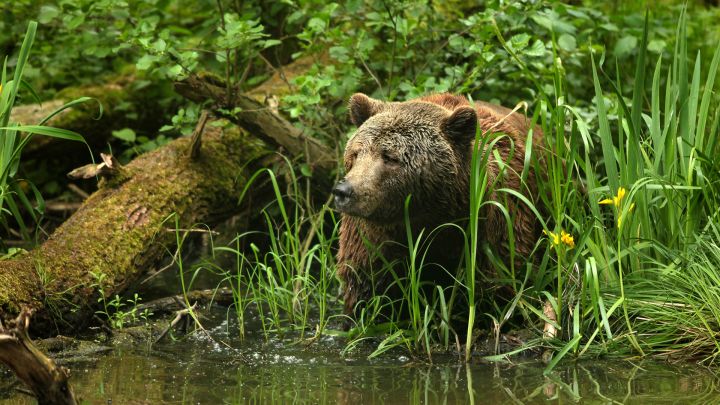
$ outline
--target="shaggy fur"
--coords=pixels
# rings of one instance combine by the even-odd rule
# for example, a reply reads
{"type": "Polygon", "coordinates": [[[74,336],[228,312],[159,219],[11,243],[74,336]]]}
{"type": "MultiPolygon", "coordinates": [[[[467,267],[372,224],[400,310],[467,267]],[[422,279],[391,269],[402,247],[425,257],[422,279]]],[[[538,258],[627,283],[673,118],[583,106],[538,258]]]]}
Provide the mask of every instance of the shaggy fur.
{"type": "MultiPolygon", "coordinates": [[[[526,184],[522,184],[518,174],[522,173],[529,122],[527,118],[506,108],[483,102],[476,102],[473,108],[465,97],[448,94],[436,94],[404,102],[382,102],[358,93],[351,97],[349,105],[351,120],[359,128],[347,144],[344,157],[346,175],[342,183],[352,191],[351,197],[336,206],[342,213],[340,229],[340,247],[337,255],[338,275],[344,286],[345,313],[349,315],[356,313],[358,303],[368,300],[376,293],[383,294],[392,280],[391,276],[378,273],[384,262],[396,262],[393,268],[397,276],[404,277],[407,257],[407,236],[404,221],[404,205],[407,195],[411,196],[409,213],[414,237],[424,228],[426,235],[440,224],[454,222],[464,226],[469,212],[469,187],[471,156],[477,126],[483,135],[506,134],[493,146],[508,166],[503,173],[491,153],[487,170],[489,184],[516,190],[532,199],[536,192],[534,175],[529,176],[526,184]]],[[[528,256],[538,237],[536,220],[528,207],[514,199],[507,199],[513,219],[516,252],[524,257],[528,256]]],[[[436,236],[425,261],[451,270],[457,267],[464,246],[461,233],[448,228],[436,236]]],[[[496,254],[505,259],[509,256],[506,244],[508,237],[504,216],[498,209],[491,206],[482,213],[485,218],[482,234],[496,254]]],[[[451,281],[443,269],[424,269],[425,279],[441,284],[447,284],[451,281]]],[[[543,133],[535,127],[533,145],[539,145],[543,133]]],[[[490,191],[489,199],[497,200],[499,195],[490,191]]]]}

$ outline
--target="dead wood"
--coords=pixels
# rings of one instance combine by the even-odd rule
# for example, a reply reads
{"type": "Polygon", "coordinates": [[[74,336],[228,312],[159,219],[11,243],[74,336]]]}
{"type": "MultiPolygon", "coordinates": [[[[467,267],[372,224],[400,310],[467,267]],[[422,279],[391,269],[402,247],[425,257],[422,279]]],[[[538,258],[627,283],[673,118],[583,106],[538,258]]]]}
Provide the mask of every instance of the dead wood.
{"type": "MultiPolygon", "coordinates": [[[[266,140],[272,145],[282,146],[290,157],[304,156],[313,167],[328,170],[335,167],[334,153],[318,141],[309,137],[249,95],[237,95],[231,100],[224,99],[226,92],[222,86],[196,76],[178,84],[178,89],[197,101],[213,100],[214,105],[240,107],[240,113],[226,114],[219,108],[214,110],[215,115],[226,116],[249,131],[250,135],[236,128],[226,129],[199,122],[195,141],[185,138],[176,140],[121,167],[110,156],[105,156],[101,165],[87,168],[93,174],[104,176],[97,191],[87,198],[79,209],[53,233],[42,246],[9,260],[0,261],[0,316],[13,317],[25,306],[35,311],[34,330],[44,336],[80,327],[91,319],[100,294],[111,297],[134,283],[165,254],[174,250],[175,234],[167,229],[188,229],[199,223],[210,223],[224,219],[238,210],[237,199],[251,173],[259,167],[249,163],[258,162],[270,153],[264,144],[255,140],[254,135],[266,140]]],[[[254,185],[249,194],[256,194],[258,187],[254,185]]],[[[263,197],[254,199],[262,204],[263,197]]]]}
{"type": "Polygon", "coordinates": [[[327,172],[336,167],[337,161],[335,152],[317,140],[304,133],[271,109],[251,96],[244,94],[235,94],[228,100],[228,93],[222,81],[212,77],[205,77],[193,74],[187,78],[175,83],[175,88],[178,93],[191,100],[200,103],[209,101],[214,105],[213,114],[227,119],[274,147],[282,147],[291,156],[305,156],[306,161],[311,168],[319,169],[323,172],[327,172]]]}
{"type": "Polygon", "coordinates": [[[124,174],[124,169],[114,156],[108,154],[100,153],[102,162],[98,164],[89,164],[73,170],[67,175],[72,179],[88,179],[96,177],[109,178],[118,177],[124,174]]]}
{"type": "Polygon", "coordinates": [[[187,302],[204,306],[212,303],[224,306],[230,306],[235,304],[233,293],[229,288],[220,288],[218,289],[210,289],[189,291],[184,295],[178,295],[160,298],[137,306],[137,311],[140,312],[147,310],[155,315],[166,314],[186,309],[185,299],[187,298],[187,302]]]}
{"type": "Polygon", "coordinates": [[[186,308],[176,311],[176,315],[174,319],[170,323],[160,334],[155,340],[155,344],[159,342],[174,328],[183,320],[183,325],[182,329],[187,331],[188,325],[188,319],[196,308],[197,306],[197,302],[190,307],[186,308]]]}
{"type": "Polygon", "coordinates": [[[202,153],[195,159],[187,159],[191,139],[178,139],[157,150],[140,156],[123,168],[123,176],[105,178],[97,192],[93,193],[74,214],[57,229],[43,245],[16,258],[0,262],[0,316],[12,317],[24,306],[36,310],[35,331],[46,335],[80,326],[90,318],[101,292],[107,296],[112,296],[135,282],[167,252],[174,249],[175,234],[167,229],[191,228],[198,223],[210,223],[226,217],[237,209],[237,199],[253,166],[248,164],[269,153],[261,143],[237,129],[227,129],[208,126],[203,137],[202,153]]]}
{"type": "Polygon", "coordinates": [[[77,403],[72,389],[69,384],[69,370],[63,367],[58,367],[53,360],[44,355],[33,343],[28,336],[31,312],[25,308],[14,321],[10,321],[6,328],[0,321],[0,362],[6,364],[25,385],[32,391],[39,404],[56,405],[73,405],[77,403]]]}

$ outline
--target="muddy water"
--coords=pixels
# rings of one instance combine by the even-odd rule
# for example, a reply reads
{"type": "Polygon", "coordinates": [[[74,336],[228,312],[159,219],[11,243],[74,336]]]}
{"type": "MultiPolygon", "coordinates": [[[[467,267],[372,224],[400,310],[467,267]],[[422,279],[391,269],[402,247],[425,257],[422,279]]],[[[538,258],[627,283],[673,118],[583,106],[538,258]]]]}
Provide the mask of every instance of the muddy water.
{"type": "MultiPolygon", "coordinates": [[[[214,340],[203,334],[195,334],[188,338],[151,345],[141,343],[119,344],[106,354],[64,359],[65,364],[72,369],[72,383],[76,393],[87,404],[234,404],[249,403],[375,404],[536,403],[632,403],[643,404],[666,403],[720,403],[720,379],[713,372],[695,365],[674,365],[659,362],[589,361],[563,364],[548,376],[543,375],[543,364],[533,359],[516,359],[513,364],[464,364],[453,356],[435,357],[433,364],[411,359],[401,353],[386,355],[379,359],[367,360],[368,352],[362,350],[343,355],[344,339],[325,337],[311,345],[297,344],[295,339],[265,339],[261,333],[251,333],[241,342],[228,331],[236,330],[220,319],[208,331],[214,340]]],[[[0,389],[0,403],[29,404],[34,403],[5,384],[0,389]]],[[[6,371],[0,371],[0,381],[10,381],[6,371]]]]}

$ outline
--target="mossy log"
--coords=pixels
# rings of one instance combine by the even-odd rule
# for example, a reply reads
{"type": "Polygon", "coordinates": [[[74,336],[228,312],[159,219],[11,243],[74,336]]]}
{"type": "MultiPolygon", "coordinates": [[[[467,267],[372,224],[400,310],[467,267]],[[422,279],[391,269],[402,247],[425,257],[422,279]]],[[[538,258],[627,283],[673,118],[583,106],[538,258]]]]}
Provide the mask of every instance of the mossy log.
{"type": "Polygon", "coordinates": [[[86,200],[78,211],[57,229],[46,242],[36,249],[14,259],[0,262],[0,317],[10,319],[24,306],[35,311],[34,331],[42,335],[52,334],[59,330],[69,330],[71,326],[81,326],[97,305],[99,276],[107,295],[114,294],[134,282],[164,254],[166,244],[171,250],[175,235],[167,230],[178,225],[183,228],[225,217],[236,209],[237,198],[245,183],[247,172],[253,166],[247,164],[268,153],[262,143],[237,129],[224,130],[209,125],[203,136],[202,148],[195,158],[189,158],[190,138],[178,139],[161,148],[138,157],[112,177],[102,180],[99,189],[86,200]]]}
{"type": "MultiPolygon", "coordinates": [[[[96,308],[100,288],[106,296],[114,295],[131,285],[163,255],[167,245],[172,251],[175,234],[167,231],[177,225],[181,228],[189,228],[198,223],[210,223],[224,219],[237,210],[237,198],[249,174],[262,165],[258,159],[269,153],[267,145],[284,147],[291,157],[302,155],[311,166],[330,170],[336,165],[333,151],[304,134],[266,106],[255,99],[290,81],[310,65],[309,60],[300,60],[279,70],[270,80],[247,95],[237,95],[232,100],[222,99],[227,89],[210,81],[190,81],[200,93],[192,97],[185,86],[183,96],[200,101],[212,100],[217,105],[240,107],[243,111],[229,118],[249,131],[250,135],[237,128],[223,129],[209,124],[195,136],[176,140],[152,152],[140,156],[124,167],[111,170],[108,178],[101,180],[99,189],[38,248],[10,260],[0,261],[0,317],[11,319],[24,307],[35,311],[33,328],[40,336],[82,327],[96,308]]],[[[86,92],[75,96],[92,95],[86,92]]]]}
{"type": "MultiPolygon", "coordinates": [[[[112,131],[128,127],[152,132],[157,130],[163,123],[163,119],[176,108],[171,101],[172,89],[165,83],[156,83],[137,80],[135,76],[126,74],[100,85],[91,85],[67,88],[59,92],[54,99],[37,104],[20,105],[13,108],[10,121],[28,125],[34,125],[67,102],[82,97],[91,97],[95,100],[68,109],[51,119],[47,125],[74,131],[83,135],[86,141],[93,149],[104,146],[111,138],[112,131]],[[102,107],[103,113],[100,117],[98,102],[102,107]]],[[[41,154],[45,160],[50,156],[87,155],[87,147],[81,144],[72,144],[56,138],[39,136],[34,138],[24,149],[24,156],[28,158],[41,154]]]]}

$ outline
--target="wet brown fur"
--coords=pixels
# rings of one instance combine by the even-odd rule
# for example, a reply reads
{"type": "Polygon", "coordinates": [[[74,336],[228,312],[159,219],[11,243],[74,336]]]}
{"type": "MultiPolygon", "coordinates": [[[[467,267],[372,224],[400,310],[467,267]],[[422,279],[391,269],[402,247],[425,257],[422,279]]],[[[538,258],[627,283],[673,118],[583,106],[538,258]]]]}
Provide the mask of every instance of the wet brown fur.
{"type": "MultiPolygon", "coordinates": [[[[372,121],[356,122],[362,134],[392,130],[398,134],[381,138],[365,136],[361,139],[352,139],[348,142],[345,158],[346,172],[360,183],[375,170],[385,170],[377,160],[377,145],[373,145],[378,139],[405,153],[401,158],[407,167],[397,168],[398,177],[411,177],[413,194],[410,215],[414,237],[424,228],[426,235],[437,226],[449,222],[463,224],[469,213],[469,186],[472,143],[455,143],[451,138],[440,142],[447,142],[449,146],[428,150],[429,146],[413,139],[426,139],[414,133],[413,127],[407,123],[424,114],[437,114],[450,116],[459,109],[472,107],[466,98],[449,94],[435,94],[401,103],[385,103],[356,95],[351,100],[351,115],[354,121],[359,120],[356,115],[372,117],[384,111],[389,113],[372,121]],[[357,152],[370,150],[363,166],[351,171],[357,152]]],[[[371,188],[364,194],[377,205],[369,216],[342,214],[340,228],[340,244],[337,256],[338,275],[344,286],[343,295],[346,315],[356,314],[356,305],[371,298],[375,294],[383,294],[393,279],[376,273],[383,265],[380,255],[388,262],[398,261],[394,268],[400,277],[404,275],[405,260],[408,256],[407,239],[402,209],[403,194],[410,192],[400,184],[400,190],[393,190],[394,186],[371,188]]],[[[525,184],[521,184],[526,139],[530,123],[526,117],[507,108],[483,102],[474,102],[474,109],[482,136],[503,133],[513,140],[501,137],[494,147],[508,165],[502,178],[498,179],[501,170],[491,153],[487,170],[488,184],[496,183],[494,188],[510,188],[518,191],[532,200],[536,194],[535,176],[532,170],[525,184]],[[514,142],[514,153],[510,156],[514,142]]],[[[527,206],[513,198],[508,198],[507,203],[514,221],[515,251],[522,257],[529,257],[538,236],[538,228],[534,215],[527,206]]],[[[459,232],[444,231],[434,240],[425,262],[437,263],[452,272],[462,255],[463,239],[459,232]]],[[[497,207],[491,206],[482,213],[485,217],[481,236],[502,259],[508,262],[507,231],[504,217],[497,207]]],[[[452,282],[437,268],[431,281],[439,284],[452,282]]],[[[543,133],[536,127],[533,131],[533,145],[540,145],[543,133]]],[[[492,191],[487,198],[505,203],[505,195],[492,191]]],[[[383,180],[393,171],[381,172],[383,180]]]]}

